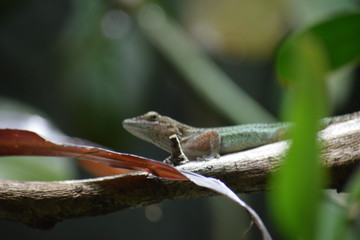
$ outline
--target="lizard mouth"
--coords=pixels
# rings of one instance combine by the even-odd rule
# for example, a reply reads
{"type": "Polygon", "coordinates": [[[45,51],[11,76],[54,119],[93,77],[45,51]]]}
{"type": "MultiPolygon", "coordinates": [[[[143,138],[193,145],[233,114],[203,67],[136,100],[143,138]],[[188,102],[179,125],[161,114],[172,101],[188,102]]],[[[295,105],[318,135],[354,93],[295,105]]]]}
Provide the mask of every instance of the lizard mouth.
{"type": "Polygon", "coordinates": [[[147,127],[149,127],[147,123],[146,122],[140,123],[139,124],[139,120],[131,119],[127,119],[122,122],[123,127],[129,132],[135,135],[137,134],[134,134],[138,132],[138,131],[147,127]]]}
{"type": "Polygon", "coordinates": [[[137,137],[146,141],[150,141],[152,140],[148,137],[148,132],[152,130],[154,127],[152,124],[146,121],[141,121],[137,119],[125,119],[122,124],[125,129],[130,133],[137,137]]]}
{"type": "Polygon", "coordinates": [[[162,149],[169,152],[170,151],[168,138],[163,134],[159,133],[159,129],[155,126],[158,124],[144,120],[140,120],[137,118],[133,118],[131,119],[127,119],[123,121],[123,126],[128,132],[137,137],[143,140],[156,145],[157,146],[162,149]]]}

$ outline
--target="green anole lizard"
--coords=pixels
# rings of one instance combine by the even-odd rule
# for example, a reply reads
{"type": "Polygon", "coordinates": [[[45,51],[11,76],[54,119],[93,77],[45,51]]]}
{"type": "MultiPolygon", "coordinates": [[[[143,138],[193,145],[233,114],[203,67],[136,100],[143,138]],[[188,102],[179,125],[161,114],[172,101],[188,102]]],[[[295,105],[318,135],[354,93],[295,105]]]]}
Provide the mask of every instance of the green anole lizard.
{"type": "MultiPolygon", "coordinates": [[[[286,139],[289,128],[293,125],[290,123],[281,123],[247,124],[235,126],[208,128],[197,128],[179,122],[169,117],[164,116],[152,111],[134,118],[124,120],[123,123],[124,128],[134,135],[159,147],[168,152],[172,151],[169,137],[175,134],[178,136],[183,151],[190,161],[205,157],[217,157],[221,155],[240,151],[252,148],[286,139]]],[[[327,118],[321,120],[321,127],[325,128],[329,125],[335,123],[342,122],[360,117],[360,111],[355,113],[327,118]]]]}

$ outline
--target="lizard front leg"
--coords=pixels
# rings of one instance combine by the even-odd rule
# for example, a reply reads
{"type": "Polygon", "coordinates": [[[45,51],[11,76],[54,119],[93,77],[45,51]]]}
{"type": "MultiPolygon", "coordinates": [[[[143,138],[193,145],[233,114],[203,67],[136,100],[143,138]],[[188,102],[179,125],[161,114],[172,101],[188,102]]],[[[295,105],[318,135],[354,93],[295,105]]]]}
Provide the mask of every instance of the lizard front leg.
{"type": "Polygon", "coordinates": [[[194,134],[188,137],[181,139],[181,144],[185,154],[187,156],[191,159],[194,160],[214,158],[219,158],[220,154],[221,146],[221,139],[220,135],[218,131],[210,130],[211,131],[206,131],[200,134],[194,134]]]}

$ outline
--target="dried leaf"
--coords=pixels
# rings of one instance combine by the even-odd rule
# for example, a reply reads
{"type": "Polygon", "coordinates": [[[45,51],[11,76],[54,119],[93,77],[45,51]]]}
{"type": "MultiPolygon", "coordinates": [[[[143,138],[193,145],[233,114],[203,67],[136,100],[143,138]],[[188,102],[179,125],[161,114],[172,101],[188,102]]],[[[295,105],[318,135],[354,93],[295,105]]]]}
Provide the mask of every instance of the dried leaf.
{"type": "Polygon", "coordinates": [[[194,183],[199,186],[207,188],[227,197],[245,209],[248,214],[259,228],[261,232],[262,236],[264,240],[270,240],[272,239],[261,219],[255,211],[235,194],[232,190],[227,187],[224,183],[217,179],[200,175],[193,172],[188,171],[184,170],[179,171],[183,174],[194,183]]]}
{"type": "MultiPolygon", "coordinates": [[[[160,177],[176,180],[187,180],[187,178],[177,170],[169,165],[156,161],[134,155],[116,152],[104,148],[85,145],[73,144],[63,144],[63,142],[52,141],[41,136],[31,131],[15,129],[0,129],[0,156],[12,156],[17,155],[26,156],[56,156],[71,157],[84,160],[88,160],[102,163],[114,167],[148,172],[160,177]]],[[[73,139],[69,138],[69,140],[75,140],[73,139]]]]}

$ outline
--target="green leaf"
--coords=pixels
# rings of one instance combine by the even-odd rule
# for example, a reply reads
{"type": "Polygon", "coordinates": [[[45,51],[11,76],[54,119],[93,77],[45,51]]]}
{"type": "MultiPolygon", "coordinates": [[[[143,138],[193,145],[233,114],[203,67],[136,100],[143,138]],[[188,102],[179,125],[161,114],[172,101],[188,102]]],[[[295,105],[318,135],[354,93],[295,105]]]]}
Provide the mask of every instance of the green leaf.
{"type": "Polygon", "coordinates": [[[331,239],[353,240],[358,239],[360,234],[359,224],[360,216],[359,208],[360,204],[360,172],[358,169],[349,180],[345,189],[346,194],[338,194],[331,191],[328,195],[330,196],[327,201],[323,201],[321,206],[321,210],[318,227],[318,233],[317,240],[326,239],[333,240],[331,239]],[[332,194],[332,197],[329,195],[332,194]]]}
{"type": "Polygon", "coordinates": [[[330,61],[330,65],[331,69],[337,68],[360,57],[360,12],[352,13],[334,18],[321,24],[312,27],[309,31],[318,38],[326,49],[327,54],[330,61]]]}
{"type": "Polygon", "coordinates": [[[346,187],[345,192],[349,193],[348,200],[346,204],[346,208],[344,209],[343,210],[344,214],[347,218],[343,221],[346,225],[345,232],[346,236],[352,237],[346,239],[356,239],[360,234],[359,224],[360,222],[360,210],[359,212],[360,206],[360,169],[357,169],[357,170],[349,180],[346,187]]]}
{"type": "Polygon", "coordinates": [[[318,147],[316,138],[316,134],[318,129],[318,119],[325,115],[325,92],[324,81],[327,70],[327,57],[322,44],[317,37],[307,33],[293,41],[286,43],[286,60],[282,54],[278,64],[282,64],[282,68],[286,73],[289,82],[290,80],[293,87],[290,96],[291,103],[287,105],[289,109],[286,109],[295,123],[292,133],[293,141],[280,172],[274,177],[273,188],[276,189],[270,196],[271,203],[274,216],[279,225],[280,230],[290,239],[294,239],[297,237],[304,239],[315,239],[317,216],[321,187],[323,183],[323,172],[320,166],[318,158],[318,147]]]}
{"type": "Polygon", "coordinates": [[[311,35],[317,38],[323,49],[329,64],[329,70],[333,70],[351,62],[358,60],[360,57],[360,11],[348,13],[328,20],[311,27],[294,35],[283,44],[279,51],[277,62],[277,72],[281,80],[286,82],[289,81],[290,74],[289,70],[290,68],[288,60],[291,54],[292,48],[304,35],[311,35]]]}
{"type": "Polygon", "coordinates": [[[346,240],[350,240],[353,239],[349,237],[345,237],[346,221],[346,214],[345,207],[338,204],[336,204],[332,201],[327,200],[321,204],[319,218],[317,230],[317,239],[335,240],[339,239],[346,240]]]}
{"type": "MultiPolygon", "coordinates": [[[[272,209],[280,230],[290,239],[298,237],[305,239],[321,239],[328,226],[337,224],[338,228],[332,228],[332,232],[337,236],[340,234],[347,239],[351,239],[352,231],[350,226],[345,224],[346,209],[328,212],[338,219],[327,223],[318,218],[324,214],[320,210],[326,208],[326,203],[320,204],[320,192],[324,179],[324,174],[318,163],[318,148],[316,138],[317,124],[316,120],[324,115],[327,109],[325,87],[325,75],[330,71],[357,60],[360,55],[360,12],[355,12],[342,15],[320,23],[290,37],[280,48],[276,61],[277,74],[280,80],[284,83],[292,86],[286,104],[286,111],[296,123],[292,133],[293,142],[280,172],[274,177],[273,186],[276,190],[270,195],[272,209]]],[[[353,193],[353,199],[357,198],[359,191],[354,188],[353,193]]]]}

